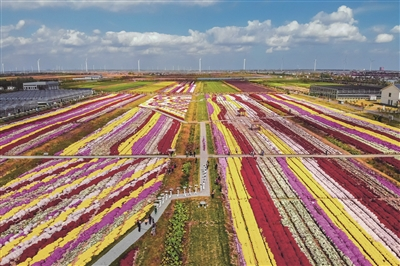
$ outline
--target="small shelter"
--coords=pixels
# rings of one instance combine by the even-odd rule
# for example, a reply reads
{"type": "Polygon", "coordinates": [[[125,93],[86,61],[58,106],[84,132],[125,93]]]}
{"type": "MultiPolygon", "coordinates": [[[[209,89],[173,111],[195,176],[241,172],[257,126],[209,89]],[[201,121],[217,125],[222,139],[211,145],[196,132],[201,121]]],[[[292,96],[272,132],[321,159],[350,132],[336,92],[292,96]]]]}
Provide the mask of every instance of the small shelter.
{"type": "Polygon", "coordinates": [[[172,156],[175,152],[177,150],[173,149],[168,149],[168,152],[169,156],[172,156]]]}
{"type": "Polygon", "coordinates": [[[250,129],[253,130],[260,130],[261,126],[261,122],[258,120],[254,120],[251,122],[250,129]]]}
{"type": "Polygon", "coordinates": [[[238,116],[246,116],[246,112],[244,108],[239,108],[238,111],[238,116]]]}

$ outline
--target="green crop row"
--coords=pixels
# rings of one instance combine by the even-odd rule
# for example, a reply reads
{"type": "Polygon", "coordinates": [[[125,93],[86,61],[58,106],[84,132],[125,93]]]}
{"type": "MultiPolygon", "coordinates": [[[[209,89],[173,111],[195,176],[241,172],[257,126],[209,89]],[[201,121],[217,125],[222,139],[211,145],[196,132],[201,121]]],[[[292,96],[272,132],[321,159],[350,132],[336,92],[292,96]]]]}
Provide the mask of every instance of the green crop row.
{"type": "Polygon", "coordinates": [[[176,83],[177,82],[171,81],[167,81],[163,82],[160,82],[146,86],[142,87],[139,88],[131,91],[131,92],[136,93],[151,93],[155,92],[172,85],[176,83]]]}
{"type": "Polygon", "coordinates": [[[161,265],[169,266],[182,265],[183,243],[183,239],[185,232],[185,225],[189,217],[187,209],[185,205],[180,202],[176,202],[173,216],[169,222],[168,231],[165,242],[165,250],[163,256],[161,265]]]}
{"type": "Polygon", "coordinates": [[[233,93],[238,91],[222,82],[218,81],[209,81],[203,83],[203,92],[206,93],[233,93]]]}

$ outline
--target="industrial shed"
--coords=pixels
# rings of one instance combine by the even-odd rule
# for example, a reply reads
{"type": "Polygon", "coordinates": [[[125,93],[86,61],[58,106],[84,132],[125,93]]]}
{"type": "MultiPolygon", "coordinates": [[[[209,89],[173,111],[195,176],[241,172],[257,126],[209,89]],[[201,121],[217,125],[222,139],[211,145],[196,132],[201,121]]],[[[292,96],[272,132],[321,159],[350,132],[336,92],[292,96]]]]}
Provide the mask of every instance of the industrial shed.
{"type": "Polygon", "coordinates": [[[357,86],[335,85],[311,85],[310,90],[310,95],[314,96],[318,96],[325,97],[333,99],[345,100],[349,99],[353,100],[362,99],[381,99],[381,91],[382,87],[370,86],[357,86]]]}
{"type": "Polygon", "coordinates": [[[9,116],[23,112],[34,110],[42,106],[51,106],[54,104],[76,100],[83,97],[88,96],[93,94],[93,91],[90,89],[80,89],[68,90],[61,89],[57,90],[36,90],[22,91],[0,94],[0,117],[4,117],[9,116]]]}
{"type": "Polygon", "coordinates": [[[59,82],[57,81],[40,81],[36,82],[33,82],[23,83],[23,90],[58,90],[59,88],[59,82]]]}

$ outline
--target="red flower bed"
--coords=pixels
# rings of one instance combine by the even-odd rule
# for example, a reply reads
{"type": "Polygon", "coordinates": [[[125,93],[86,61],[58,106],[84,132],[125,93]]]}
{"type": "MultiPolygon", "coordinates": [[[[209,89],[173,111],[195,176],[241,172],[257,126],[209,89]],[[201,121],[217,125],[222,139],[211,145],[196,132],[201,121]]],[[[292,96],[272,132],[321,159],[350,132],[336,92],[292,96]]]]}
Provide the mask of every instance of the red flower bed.
{"type": "Polygon", "coordinates": [[[262,177],[257,168],[256,162],[254,158],[243,158],[242,163],[241,175],[243,176],[245,186],[251,197],[249,201],[255,215],[257,223],[262,230],[263,235],[267,241],[269,247],[274,255],[274,258],[278,265],[311,265],[305,254],[300,249],[288,228],[282,225],[280,214],[262,181],[262,177]]]}
{"type": "Polygon", "coordinates": [[[138,248],[135,248],[131,250],[120,260],[119,265],[122,266],[130,266],[134,265],[134,261],[136,256],[138,252],[138,248]]]}
{"type": "MultiPolygon", "coordinates": [[[[319,165],[331,178],[337,182],[348,191],[356,198],[364,204],[371,212],[375,214],[381,223],[391,230],[398,236],[400,237],[400,228],[396,226],[398,220],[395,216],[397,211],[385,201],[378,197],[365,181],[361,180],[352,173],[337,163],[336,161],[322,158],[316,158],[319,165]]],[[[309,152],[322,153],[320,149],[307,140],[290,129],[284,126],[278,122],[272,119],[262,118],[261,120],[269,125],[278,131],[283,133],[288,136],[304,149],[309,152]]],[[[260,109],[250,103],[246,102],[245,104],[252,108],[260,118],[264,116],[260,109]]],[[[366,147],[371,148],[370,146],[366,145],[366,147]]]]}
{"type": "Polygon", "coordinates": [[[269,92],[274,92],[274,90],[267,88],[257,84],[252,83],[247,81],[237,80],[231,80],[225,82],[239,89],[244,92],[260,92],[264,93],[269,92]]]}
{"type": "Polygon", "coordinates": [[[373,213],[376,215],[380,222],[393,232],[400,238],[400,229],[397,225],[398,221],[397,215],[397,210],[392,206],[375,194],[373,190],[369,188],[368,184],[354,176],[351,172],[339,165],[336,161],[322,158],[316,158],[319,165],[329,176],[337,182],[348,191],[365,206],[373,213]]]}
{"type": "Polygon", "coordinates": [[[172,148],[171,147],[172,142],[179,129],[180,125],[180,122],[173,120],[171,125],[167,132],[166,133],[160,141],[157,146],[158,151],[163,154],[167,154],[168,153],[168,149],[172,148]]]}
{"type": "MultiPolygon", "coordinates": [[[[253,158],[243,158],[241,173],[247,190],[251,197],[249,201],[254,213],[258,225],[261,229],[263,235],[267,241],[270,248],[278,265],[311,265],[305,255],[300,249],[288,228],[282,225],[279,212],[262,181],[262,177],[253,158]]],[[[224,123],[226,127],[230,130],[236,139],[242,151],[248,150],[251,146],[242,134],[232,125],[228,123],[224,123]]]]}

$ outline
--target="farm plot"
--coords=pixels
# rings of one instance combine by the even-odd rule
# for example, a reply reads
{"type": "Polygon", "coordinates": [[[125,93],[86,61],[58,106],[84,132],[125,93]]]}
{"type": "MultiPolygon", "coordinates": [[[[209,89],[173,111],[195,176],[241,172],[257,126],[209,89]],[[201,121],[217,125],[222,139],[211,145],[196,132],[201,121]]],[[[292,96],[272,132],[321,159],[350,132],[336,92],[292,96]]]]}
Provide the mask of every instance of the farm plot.
{"type": "MultiPolygon", "coordinates": [[[[169,161],[165,159],[73,159],[51,160],[31,170],[0,188],[0,242],[1,248],[0,265],[8,265],[13,260],[18,259],[19,263],[30,265],[84,265],[123,235],[134,225],[137,219],[142,219],[150,209],[156,193],[160,189],[169,161]]],[[[107,154],[134,154],[167,153],[168,149],[175,146],[180,125],[176,120],[148,109],[136,108],[111,121],[104,127],[60,152],[63,155],[107,154]]]]}
{"type": "Polygon", "coordinates": [[[192,93],[195,91],[196,85],[194,81],[190,82],[184,82],[173,85],[164,89],[160,90],[160,92],[171,93],[192,93]]]}
{"type": "Polygon", "coordinates": [[[160,82],[149,85],[132,90],[131,93],[153,93],[172,86],[177,83],[175,82],[170,81],[166,81],[164,82],[160,82]]]}
{"type": "Polygon", "coordinates": [[[170,96],[160,94],[139,105],[141,107],[157,110],[182,120],[185,119],[185,116],[188,110],[189,105],[192,99],[192,95],[188,95],[170,96]]]}
{"type": "MultiPolygon", "coordinates": [[[[225,189],[239,245],[242,247],[243,260],[248,264],[272,265],[276,264],[289,265],[311,264],[316,265],[370,264],[379,265],[397,265],[400,261],[400,232],[395,222],[400,212],[400,188],[353,159],[299,158],[269,158],[257,157],[219,159],[219,172],[225,182],[225,189]]],[[[245,95],[207,96],[208,110],[212,120],[212,128],[217,154],[239,154],[260,153],[305,154],[322,153],[327,150],[334,154],[339,152],[310,135],[300,127],[279,116],[245,95]],[[259,119],[260,130],[250,130],[255,119],[259,119]],[[246,110],[247,116],[237,117],[238,107],[246,110]]]]}
{"type": "Polygon", "coordinates": [[[257,85],[253,83],[247,81],[235,80],[229,80],[231,81],[227,81],[227,83],[238,89],[243,92],[262,92],[266,93],[269,92],[273,92],[273,90],[262,86],[261,85],[257,85]]]}
{"type": "Polygon", "coordinates": [[[0,188],[0,242],[1,248],[0,265],[9,265],[12,260],[17,260],[22,265],[84,265],[115,241],[134,225],[136,220],[143,218],[152,205],[147,202],[150,198],[154,199],[156,193],[161,186],[167,164],[166,159],[93,159],[89,160],[77,159],[70,160],[51,160],[44,164],[39,166],[6,185],[0,188]],[[8,200],[13,197],[13,201],[8,200]]]}
{"type": "MultiPolygon", "coordinates": [[[[338,112],[333,109],[324,108],[315,104],[307,103],[303,101],[296,100],[287,96],[277,95],[272,96],[264,94],[260,95],[253,95],[254,97],[262,100],[274,107],[280,110],[297,116],[302,121],[333,136],[338,139],[353,146],[366,153],[378,154],[381,153],[400,153],[400,129],[392,127],[373,121],[367,123],[363,120],[358,119],[354,116],[349,116],[338,112]]],[[[400,169],[400,159],[392,158],[382,158],[382,160],[394,166],[395,168],[400,169]]]]}
{"type": "Polygon", "coordinates": [[[104,85],[95,87],[95,90],[98,90],[110,92],[117,92],[126,90],[130,90],[141,87],[153,84],[155,82],[147,81],[138,81],[134,82],[127,82],[109,85],[104,86],[104,85]]]}
{"type": "Polygon", "coordinates": [[[224,83],[219,81],[209,81],[205,82],[201,82],[203,83],[203,92],[206,93],[227,93],[238,92],[237,90],[232,87],[231,87],[224,83]]]}
{"type": "Polygon", "coordinates": [[[79,126],[79,125],[132,102],[144,96],[141,95],[121,94],[113,94],[77,104],[41,115],[32,117],[0,127],[0,154],[7,155],[18,155],[49,140],[67,132],[79,126]]]}
{"type": "Polygon", "coordinates": [[[181,127],[180,122],[174,119],[148,109],[142,108],[134,108],[121,116],[111,121],[105,126],[60,152],[61,155],[106,155],[155,154],[168,154],[168,149],[175,147],[178,134],[181,127]]]}

